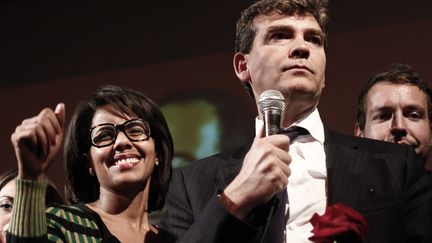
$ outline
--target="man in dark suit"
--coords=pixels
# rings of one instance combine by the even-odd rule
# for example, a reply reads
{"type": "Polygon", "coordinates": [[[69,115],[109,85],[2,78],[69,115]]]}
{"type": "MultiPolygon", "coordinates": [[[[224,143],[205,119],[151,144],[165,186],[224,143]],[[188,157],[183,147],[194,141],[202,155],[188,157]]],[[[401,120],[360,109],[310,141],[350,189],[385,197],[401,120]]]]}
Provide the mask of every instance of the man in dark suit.
{"type": "Polygon", "coordinates": [[[327,129],[321,121],[317,107],[325,81],[326,56],[325,51],[327,16],[327,1],[289,0],[263,0],[253,4],[243,12],[237,24],[236,51],[234,58],[235,73],[258,104],[258,96],[266,90],[278,90],[283,94],[287,107],[282,115],[281,127],[286,128],[300,127],[308,131],[295,138],[279,134],[263,137],[262,113],[256,119],[256,137],[252,143],[241,148],[197,161],[182,169],[175,171],[167,197],[167,211],[161,223],[161,231],[169,233],[181,242],[310,242],[312,225],[308,222],[314,213],[323,214],[327,206],[340,202],[352,207],[363,215],[369,223],[369,229],[362,238],[366,242],[432,242],[432,197],[422,165],[412,149],[398,145],[338,134],[327,129]]]}

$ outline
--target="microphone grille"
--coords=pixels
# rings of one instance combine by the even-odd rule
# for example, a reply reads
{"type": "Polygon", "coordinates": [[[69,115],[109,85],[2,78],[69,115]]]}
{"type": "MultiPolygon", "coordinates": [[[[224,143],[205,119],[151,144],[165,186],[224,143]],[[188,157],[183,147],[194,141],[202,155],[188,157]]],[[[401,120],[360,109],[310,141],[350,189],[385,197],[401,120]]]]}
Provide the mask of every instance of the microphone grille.
{"type": "Polygon", "coordinates": [[[285,108],[285,101],[284,97],[279,91],[275,90],[265,90],[260,96],[258,101],[258,105],[261,113],[262,113],[266,110],[271,109],[275,109],[279,110],[283,112],[285,108]]]}

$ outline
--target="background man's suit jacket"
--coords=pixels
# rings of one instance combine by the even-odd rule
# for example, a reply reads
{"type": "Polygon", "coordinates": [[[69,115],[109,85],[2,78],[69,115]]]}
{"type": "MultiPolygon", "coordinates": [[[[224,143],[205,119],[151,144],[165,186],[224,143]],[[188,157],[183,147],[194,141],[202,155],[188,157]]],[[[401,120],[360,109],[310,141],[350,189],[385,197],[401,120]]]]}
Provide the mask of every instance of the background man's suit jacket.
{"type": "MultiPolygon", "coordinates": [[[[409,242],[432,242],[432,192],[423,164],[416,155],[413,149],[407,146],[343,135],[325,129],[325,146],[328,183],[328,205],[341,202],[355,209],[365,217],[369,224],[369,228],[364,237],[364,242],[382,243],[409,242]]],[[[262,234],[266,210],[266,206],[257,209],[252,212],[248,222],[241,221],[229,214],[217,199],[217,192],[224,189],[234,178],[240,170],[244,157],[251,146],[247,146],[242,148],[219,154],[193,162],[189,165],[174,172],[167,197],[166,207],[167,211],[161,223],[161,230],[175,236],[182,242],[203,242],[207,243],[216,242],[258,242],[262,234]]]]}

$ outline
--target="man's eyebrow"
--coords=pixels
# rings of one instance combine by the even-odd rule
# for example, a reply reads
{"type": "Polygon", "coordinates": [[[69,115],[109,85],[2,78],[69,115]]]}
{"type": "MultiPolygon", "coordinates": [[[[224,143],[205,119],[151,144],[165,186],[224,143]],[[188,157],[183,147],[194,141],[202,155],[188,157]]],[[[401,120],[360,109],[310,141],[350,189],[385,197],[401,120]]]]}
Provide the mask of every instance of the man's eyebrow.
{"type": "Polygon", "coordinates": [[[418,104],[409,104],[407,105],[402,109],[407,110],[415,110],[425,112],[427,108],[424,107],[418,104]]]}
{"type": "Polygon", "coordinates": [[[372,113],[383,112],[388,112],[393,110],[394,109],[389,106],[385,105],[384,106],[374,107],[373,106],[371,110],[370,108],[370,112],[372,113]]]}
{"type": "Polygon", "coordinates": [[[272,26],[269,26],[271,27],[267,28],[265,37],[267,38],[270,34],[277,32],[286,32],[293,31],[294,28],[290,25],[276,25],[272,26]]]}
{"type": "MultiPolygon", "coordinates": [[[[294,27],[291,25],[273,25],[275,26],[271,26],[266,30],[265,39],[267,39],[272,33],[279,32],[290,32],[294,31],[294,27]]],[[[312,35],[317,35],[324,39],[326,38],[326,34],[321,30],[316,28],[308,28],[304,29],[305,34],[312,35]]]]}
{"type": "Polygon", "coordinates": [[[305,30],[306,33],[320,36],[323,38],[326,38],[326,35],[322,30],[314,28],[309,28],[305,30]]]}

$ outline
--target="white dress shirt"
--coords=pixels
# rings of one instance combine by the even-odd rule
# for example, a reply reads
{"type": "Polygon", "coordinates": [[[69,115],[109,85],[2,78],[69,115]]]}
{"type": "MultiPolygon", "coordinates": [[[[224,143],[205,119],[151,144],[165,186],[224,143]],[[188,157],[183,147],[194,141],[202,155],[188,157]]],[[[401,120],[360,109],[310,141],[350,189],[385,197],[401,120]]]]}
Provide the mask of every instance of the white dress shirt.
{"type": "MultiPolygon", "coordinates": [[[[326,157],[324,149],[324,127],[316,107],[310,114],[292,124],[292,126],[297,126],[302,127],[308,130],[311,135],[301,135],[291,142],[289,150],[292,160],[289,166],[291,170],[291,174],[288,179],[288,184],[287,189],[288,195],[286,237],[286,242],[293,243],[298,243],[311,242],[308,238],[312,236],[311,230],[313,228],[309,221],[314,213],[324,214],[327,200],[326,189],[327,170],[325,161],[326,157]]],[[[256,132],[260,131],[263,124],[262,120],[256,119],[256,132]]]]}

